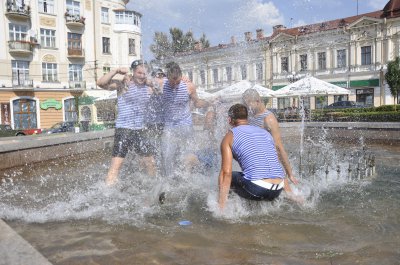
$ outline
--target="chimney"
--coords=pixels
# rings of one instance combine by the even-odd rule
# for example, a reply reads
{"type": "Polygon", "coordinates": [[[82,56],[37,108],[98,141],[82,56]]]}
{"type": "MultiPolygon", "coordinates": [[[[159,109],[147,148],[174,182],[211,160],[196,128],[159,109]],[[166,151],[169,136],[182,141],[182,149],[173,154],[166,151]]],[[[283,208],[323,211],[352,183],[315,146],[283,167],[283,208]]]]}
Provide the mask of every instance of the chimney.
{"type": "Polygon", "coordinates": [[[263,38],[264,38],[264,33],[263,29],[257,29],[256,32],[256,36],[257,40],[259,40],[263,38]]]}
{"type": "Polygon", "coordinates": [[[201,51],[203,49],[202,44],[202,42],[198,41],[196,42],[195,42],[194,46],[194,50],[197,51],[201,51]]]}
{"type": "Polygon", "coordinates": [[[251,41],[252,39],[252,33],[250,32],[246,32],[244,33],[245,35],[245,40],[247,41],[251,41]]]}
{"type": "Polygon", "coordinates": [[[236,44],[236,40],[235,36],[231,36],[231,44],[236,44]]]}
{"type": "Polygon", "coordinates": [[[287,28],[283,25],[276,25],[274,26],[273,27],[273,32],[275,33],[277,31],[282,30],[287,28]]]}

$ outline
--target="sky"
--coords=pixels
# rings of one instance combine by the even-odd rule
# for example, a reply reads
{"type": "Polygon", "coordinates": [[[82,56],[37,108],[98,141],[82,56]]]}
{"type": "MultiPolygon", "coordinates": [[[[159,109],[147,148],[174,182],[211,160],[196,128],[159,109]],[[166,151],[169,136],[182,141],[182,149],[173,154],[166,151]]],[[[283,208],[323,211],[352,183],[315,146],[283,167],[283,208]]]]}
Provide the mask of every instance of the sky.
{"type": "Polygon", "coordinates": [[[183,32],[192,31],[195,38],[199,39],[204,32],[212,46],[231,42],[231,36],[235,36],[237,41],[244,41],[244,32],[249,31],[256,37],[256,29],[263,29],[266,37],[272,33],[272,26],[279,24],[289,27],[293,27],[352,16],[360,14],[381,10],[389,0],[268,0],[150,0],[130,0],[126,8],[142,13],[142,37],[143,55],[146,60],[154,59],[149,47],[153,42],[154,32],[159,31],[169,33],[169,28],[174,27],[181,28],[183,32]]]}

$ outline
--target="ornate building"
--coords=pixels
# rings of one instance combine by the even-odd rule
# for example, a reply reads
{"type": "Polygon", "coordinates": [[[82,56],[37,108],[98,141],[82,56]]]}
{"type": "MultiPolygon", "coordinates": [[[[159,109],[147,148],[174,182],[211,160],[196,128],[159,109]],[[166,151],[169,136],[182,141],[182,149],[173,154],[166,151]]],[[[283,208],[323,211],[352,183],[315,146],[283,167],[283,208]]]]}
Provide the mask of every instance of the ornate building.
{"type": "MultiPolygon", "coordinates": [[[[345,18],[292,28],[287,28],[282,25],[275,26],[271,35],[265,37],[262,30],[257,30],[256,38],[252,38],[251,33],[245,32],[245,41],[237,42],[233,41],[228,45],[221,45],[205,49],[198,47],[193,52],[180,54],[174,59],[181,65],[187,75],[194,80],[200,89],[209,90],[214,90],[222,88],[230,83],[245,79],[276,90],[306,75],[310,75],[328,82],[350,89],[351,94],[325,97],[310,97],[305,101],[309,108],[320,108],[335,101],[348,99],[356,101],[360,104],[374,106],[389,104],[394,102],[384,78],[387,62],[400,55],[400,0],[390,0],[382,10],[345,18]]],[[[296,104],[296,99],[282,98],[275,107],[283,108],[296,104]]]]}
{"type": "Polygon", "coordinates": [[[6,0],[0,6],[0,24],[4,26],[0,33],[0,42],[4,48],[0,50],[0,64],[2,70],[0,74],[0,102],[1,112],[0,123],[9,123],[15,128],[47,128],[59,121],[73,121],[77,119],[75,97],[96,89],[96,79],[116,66],[129,66],[131,61],[141,57],[141,14],[135,11],[125,9],[128,0],[64,0],[60,1],[52,0],[6,0]]]}

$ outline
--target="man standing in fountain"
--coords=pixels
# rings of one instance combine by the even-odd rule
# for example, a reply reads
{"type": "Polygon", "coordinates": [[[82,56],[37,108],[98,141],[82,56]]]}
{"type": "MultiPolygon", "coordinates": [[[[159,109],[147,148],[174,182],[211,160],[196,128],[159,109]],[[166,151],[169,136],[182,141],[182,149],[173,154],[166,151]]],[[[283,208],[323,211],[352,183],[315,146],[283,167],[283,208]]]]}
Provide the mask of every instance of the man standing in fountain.
{"type": "Polygon", "coordinates": [[[188,153],[188,144],[193,134],[192,117],[190,106],[191,101],[196,108],[202,108],[207,107],[211,104],[206,101],[199,99],[197,94],[195,85],[187,80],[182,80],[182,72],[178,64],[174,62],[171,62],[166,65],[166,78],[164,78],[161,85],[163,89],[163,96],[162,94],[164,113],[164,129],[161,141],[162,165],[163,171],[165,176],[171,176],[181,163],[184,155],[188,153]]]}
{"type": "Polygon", "coordinates": [[[118,174],[125,158],[128,152],[133,146],[135,151],[141,158],[139,163],[145,168],[147,175],[154,176],[156,173],[154,155],[156,151],[152,143],[148,137],[148,132],[146,128],[146,121],[145,119],[146,111],[150,97],[154,91],[146,83],[146,77],[148,69],[146,62],[139,60],[134,60],[131,65],[133,72],[132,78],[128,74],[130,69],[124,68],[118,68],[104,75],[97,81],[97,85],[104,89],[113,90],[117,90],[117,94],[118,116],[116,122],[114,141],[111,164],[106,179],[106,185],[114,185],[118,180],[118,174]],[[116,74],[124,75],[124,79],[121,81],[113,79],[116,74]]]}
{"type": "MultiPolygon", "coordinates": [[[[292,183],[296,184],[298,183],[297,179],[293,175],[291,166],[286,152],[282,143],[280,131],[278,122],[275,116],[271,111],[267,110],[257,90],[253,89],[247,89],[242,96],[243,102],[248,108],[250,114],[249,123],[251,125],[260,127],[266,130],[272,135],[279,158],[285,170],[286,174],[288,178],[292,183]]],[[[286,183],[286,187],[288,187],[287,179],[285,179],[286,183]]]]}
{"type": "MultiPolygon", "coordinates": [[[[218,201],[221,211],[225,206],[230,188],[231,188],[241,197],[252,200],[262,200],[271,201],[278,197],[282,191],[285,185],[284,176],[284,172],[279,162],[274,142],[271,134],[259,127],[249,125],[247,120],[248,116],[248,112],[246,106],[239,104],[235,104],[229,109],[228,114],[229,123],[232,127],[222,140],[221,145],[221,150],[222,162],[219,177],[219,197],[218,201]],[[243,172],[232,172],[232,164],[233,158],[238,162],[243,172]]],[[[288,185],[284,191],[292,192],[288,185]]]]}

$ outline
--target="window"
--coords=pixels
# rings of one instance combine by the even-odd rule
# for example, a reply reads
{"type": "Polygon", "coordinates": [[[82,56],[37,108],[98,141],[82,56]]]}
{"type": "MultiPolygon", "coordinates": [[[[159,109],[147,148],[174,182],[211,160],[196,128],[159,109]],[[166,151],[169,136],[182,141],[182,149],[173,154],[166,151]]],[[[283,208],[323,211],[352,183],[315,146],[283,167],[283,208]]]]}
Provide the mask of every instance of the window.
{"type": "Polygon", "coordinates": [[[213,69],[213,80],[214,84],[215,84],[219,82],[218,69],[213,69]]]}
{"type": "Polygon", "coordinates": [[[307,60],[307,54],[302,54],[304,55],[300,55],[300,65],[301,69],[299,70],[303,71],[306,71],[308,69],[307,60]]]}
{"type": "Polygon", "coordinates": [[[192,71],[188,71],[188,75],[189,81],[190,79],[193,83],[193,72],[192,71]]]}
{"type": "Polygon", "coordinates": [[[281,72],[288,72],[289,69],[288,64],[288,57],[281,57],[281,72]]]}
{"type": "Polygon", "coordinates": [[[115,14],[116,21],[114,22],[117,24],[129,24],[139,26],[139,17],[135,12],[131,11],[116,11],[115,14]]]}
{"type": "Polygon", "coordinates": [[[24,61],[12,60],[12,84],[15,85],[21,86],[28,85],[30,81],[29,78],[29,63],[28,61],[24,61]]]}
{"type": "Polygon", "coordinates": [[[56,82],[58,81],[57,70],[57,64],[53,63],[42,63],[42,71],[43,81],[46,82],[56,82]]]}
{"type": "Polygon", "coordinates": [[[67,13],[71,16],[76,16],[74,15],[80,16],[80,3],[81,2],[72,0],[68,0],[66,1],[67,9],[67,13]]]}
{"type": "Polygon", "coordinates": [[[13,106],[14,128],[17,129],[26,129],[37,128],[36,102],[35,100],[29,99],[18,99],[13,101],[13,106]]]}
{"type": "Polygon", "coordinates": [[[227,68],[226,66],[226,71],[227,81],[230,82],[232,81],[232,67],[228,66],[227,68]]]}
{"type": "Polygon", "coordinates": [[[363,46],[365,47],[361,47],[361,65],[370,65],[371,63],[371,46],[363,46]]]}
{"type": "Polygon", "coordinates": [[[344,101],[348,101],[348,95],[334,95],[334,102],[344,101]]]}
{"type": "Polygon", "coordinates": [[[72,98],[64,100],[64,117],[65,121],[73,121],[73,122],[77,121],[77,113],[76,109],[75,98],[72,98]]]}
{"type": "Polygon", "coordinates": [[[103,53],[110,54],[110,38],[104,37],[102,39],[103,49],[103,53]]]}
{"type": "Polygon", "coordinates": [[[103,75],[104,75],[110,72],[111,70],[109,66],[104,66],[103,69],[103,75]]]}
{"type": "Polygon", "coordinates": [[[327,106],[328,104],[328,97],[326,96],[316,96],[315,99],[315,109],[321,109],[327,106]]]}
{"type": "Polygon", "coordinates": [[[247,78],[247,69],[246,65],[241,65],[240,68],[241,72],[241,76],[242,80],[248,79],[247,78]]]}
{"type": "Polygon", "coordinates": [[[109,23],[109,9],[104,7],[102,7],[101,10],[101,22],[104,23],[109,23]]]}
{"type": "Polygon", "coordinates": [[[356,89],[356,100],[357,104],[367,106],[373,106],[374,92],[374,88],[367,88],[363,89],[356,89]]]}
{"type": "Polygon", "coordinates": [[[39,12],[54,14],[54,0],[39,0],[38,3],[39,8],[39,12]]]}
{"type": "Polygon", "coordinates": [[[200,70],[200,72],[201,84],[204,85],[206,84],[205,71],[206,70],[200,70]]]}
{"type": "Polygon", "coordinates": [[[256,79],[260,81],[263,80],[263,64],[261,63],[257,63],[256,66],[256,79]]]}
{"type": "Polygon", "coordinates": [[[82,75],[82,73],[83,65],[79,64],[70,64],[69,67],[69,81],[74,81],[81,82],[83,80],[82,75]]]}
{"type": "Polygon", "coordinates": [[[69,31],[68,36],[68,55],[82,55],[82,44],[81,39],[82,35],[77,33],[70,33],[69,31]]]}
{"type": "Polygon", "coordinates": [[[136,54],[135,49],[136,51],[135,43],[135,39],[129,39],[129,53],[130,55],[134,55],[136,54]]]}
{"type": "Polygon", "coordinates": [[[346,50],[344,49],[340,49],[342,50],[337,50],[337,68],[341,68],[346,67],[346,50]]]}
{"type": "Polygon", "coordinates": [[[286,98],[278,98],[278,109],[285,109],[289,107],[290,107],[290,98],[286,97],[288,98],[284,97],[286,98]]]}
{"type": "Polygon", "coordinates": [[[55,48],[56,46],[55,41],[56,43],[55,30],[45,29],[41,28],[40,30],[41,46],[44,48],[55,48]]]}
{"type": "Polygon", "coordinates": [[[326,68],[326,53],[324,52],[319,52],[318,54],[317,52],[318,62],[318,69],[323,70],[327,69],[326,68]]]}
{"type": "Polygon", "coordinates": [[[22,41],[26,40],[27,32],[27,27],[26,25],[10,24],[9,25],[9,40],[12,41],[22,41]]]}

